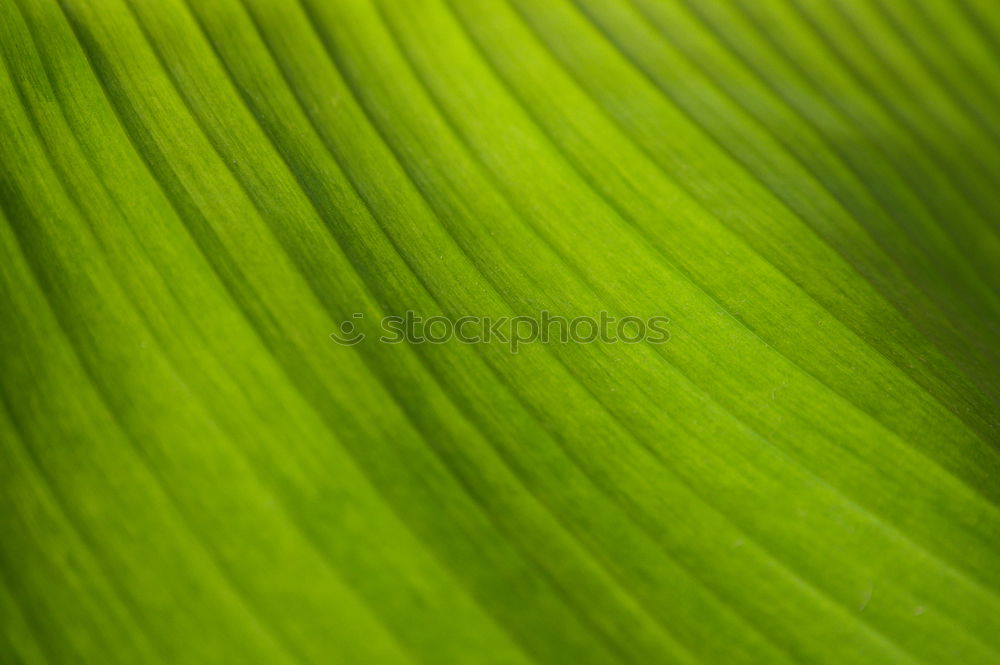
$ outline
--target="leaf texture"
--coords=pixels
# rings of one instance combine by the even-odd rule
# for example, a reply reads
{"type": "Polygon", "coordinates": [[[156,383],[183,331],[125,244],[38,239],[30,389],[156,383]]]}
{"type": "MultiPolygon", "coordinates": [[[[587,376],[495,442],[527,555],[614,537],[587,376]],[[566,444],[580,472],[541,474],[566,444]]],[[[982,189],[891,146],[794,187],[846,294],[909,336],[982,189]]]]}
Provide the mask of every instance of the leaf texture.
{"type": "Polygon", "coordinates": [[[990,1],[762,0],[4,0],[0,9],[0,663],[633,663],[826,663],[1000,663],[1000,13],[990,1]],[[536,316],[542,309],[558,316],[669,317],[666,344],[460,344],[378,344],[383,316],[536,316]],[[366,341],[343,347],[329,338],[345,321],[356,322],[366,341]]]}

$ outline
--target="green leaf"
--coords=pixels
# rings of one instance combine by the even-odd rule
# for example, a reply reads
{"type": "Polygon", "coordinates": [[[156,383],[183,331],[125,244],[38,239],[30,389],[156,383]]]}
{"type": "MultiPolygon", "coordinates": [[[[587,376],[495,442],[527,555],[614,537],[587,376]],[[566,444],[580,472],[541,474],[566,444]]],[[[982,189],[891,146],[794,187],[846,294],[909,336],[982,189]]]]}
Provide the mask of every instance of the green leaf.
{"type": "Polygon", "coordinates": [[[6,0],[0,7],[0,663],[456,663],[984,664],[1000,662],[1000,14],[988,0],[711,0],[6,0]],[[510,339],[510,335],[604,318],[645,324],[643,340],[510,339]],[[452,330],[462,317],[491,339],[379,340],[407,313],[452,330]]]}

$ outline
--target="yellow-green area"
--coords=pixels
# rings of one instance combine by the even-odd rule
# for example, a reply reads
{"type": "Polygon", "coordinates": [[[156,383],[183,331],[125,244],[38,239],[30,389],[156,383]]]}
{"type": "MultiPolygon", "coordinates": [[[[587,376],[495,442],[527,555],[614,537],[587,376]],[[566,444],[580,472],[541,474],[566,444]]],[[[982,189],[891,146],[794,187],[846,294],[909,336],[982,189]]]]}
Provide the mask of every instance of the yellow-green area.
{"type": "Polygon", "coordinates": [[[1000,4],[987,0],[0,0],[0,664],[427,664],[986,665],[1000,663],[1000,4]],[[669,318],[667,343],[502,343],[380,344],[383,316],[533,317],[543,310],[557,316],[669,318]],[[330,338],[348,320],[367,336],[353,347],[330,338]]]}

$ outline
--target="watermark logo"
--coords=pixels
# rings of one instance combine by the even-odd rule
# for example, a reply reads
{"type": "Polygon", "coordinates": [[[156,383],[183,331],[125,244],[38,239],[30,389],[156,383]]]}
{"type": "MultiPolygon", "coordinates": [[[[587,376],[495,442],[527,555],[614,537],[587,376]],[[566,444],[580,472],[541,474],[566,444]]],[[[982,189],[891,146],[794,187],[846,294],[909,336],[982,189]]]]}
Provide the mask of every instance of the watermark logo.
{"type": "MultiPolygon", "coordinates": [[[[536,316],[495,317],[466,315],[454,319],[443,316],[423,317],[410,310],[401,316],[384,316],[379,323],[378,342],[386,344],[444,344],[450,342],[466,344],[484,344],[499,343],[508,346],[511,353],[517,353],[523,345],[536,343],[587,344],[596,342],[608,344],[666,343],[670,338],[668,317],[656,316],[645,319],[635,316],[615,317],[603,311],[596,316],[579,316],[571,318],[553,315],[544,309],[536,316]]],[[[338,344],[352,346],[364,342],[368,335],[359,329],[364,313],[354,313],[350,319],[345,319],[329,337],[338,344]]]]}
{"type": "MultiPolygon", "coordinates": [[[[351,346],[359,343],[365,339],[366,335],[358,330],[354,321],[349,318],[341,322],[338,331],[335,331],[330,334],[331,339],[342,345],[351,346]]],[[[352,319],[360,320],[364,318],[364,313],[353,313],[352,319]]]]}

